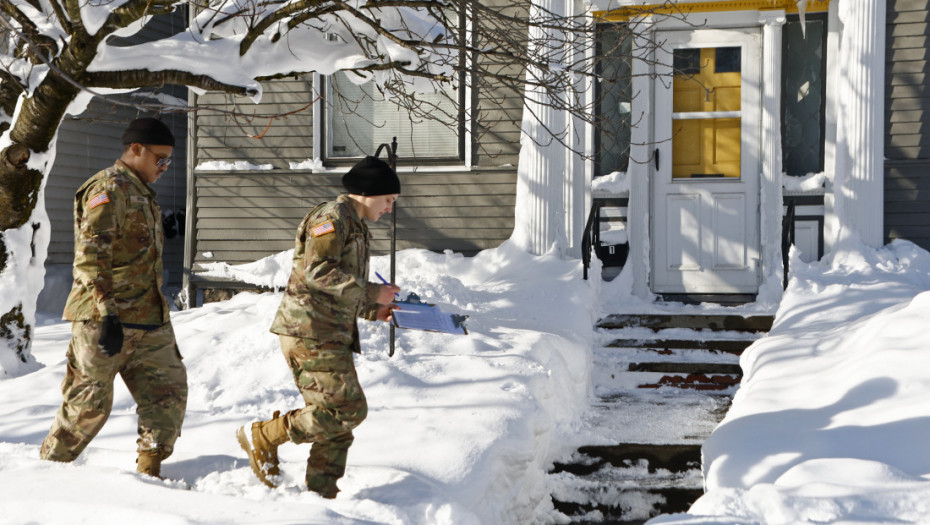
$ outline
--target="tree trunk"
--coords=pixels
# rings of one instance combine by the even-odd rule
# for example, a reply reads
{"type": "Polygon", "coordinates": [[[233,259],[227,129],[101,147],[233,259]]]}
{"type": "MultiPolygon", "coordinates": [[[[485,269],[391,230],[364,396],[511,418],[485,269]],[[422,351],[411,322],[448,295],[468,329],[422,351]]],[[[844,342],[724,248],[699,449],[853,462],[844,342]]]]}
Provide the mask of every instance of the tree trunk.
{"type": "Polygon", "coordinates": [[[41,287],[37,287],[38,274],[44,275],[44,255],[48,245],[41,247],[42,257],[37,257],[35,244],[37,228],[48,228],[48,221],[38,221],[33,219],[43,180],[43,174],[26,166],[31,152],[21,144],[13,144],[0,153],[0,236],[0,286],[5,291],[0,301],[0,375],[19,375],[34,368],[30,347],[37,297],[41,287]]]}
{"type": "Polygon", "coordinates": [[[0,300],[0,375],[21,375],[37,368],[30,350],[37,299],[43,285],[50,226],[42,197],[44,181],[53,164],[53,155],[47,153],[69,105],[77,96],[78,89],[54,75],[49,75],[30,97],[24,101],[9,132],[12,144],[0,152],[0,287],[5,291],[0,300]]]}
{"type": "Polygon", "coordinates": [[[28,222],[37,203],[42,177],[41,173],[27,168],[26,164],[30,157],[29,149],[21,144],[13,144],[0,153],[0,186],[3,190],[0,194],[0,265],[0,283],[6,283],[0,316],[0,370],[5,374],[18,375],[32,368],[34,361],[30,352],[30,344],[34,319],[35,297],[33,301],[31,320],[24,313],[24,303],[28,300],[25,296],[33,286],[24,286],[30,265],[35,263],[30,253],[28,258],[21,252],[23,226],[28,222]]]}

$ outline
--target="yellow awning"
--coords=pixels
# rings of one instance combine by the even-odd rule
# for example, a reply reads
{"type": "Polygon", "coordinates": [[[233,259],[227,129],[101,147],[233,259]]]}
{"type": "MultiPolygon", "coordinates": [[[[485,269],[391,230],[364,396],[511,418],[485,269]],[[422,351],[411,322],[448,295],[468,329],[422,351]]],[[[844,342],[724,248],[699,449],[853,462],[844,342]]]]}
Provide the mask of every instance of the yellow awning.
{"type": "MultiPolygon", "coordinates": [[[[760,11],[783,10],[789,13],[798,13],[799,9],[796,0],[733,0],[729,1],[722,1],[683,3],[673,5],[661,4],[623,7],[608,11],[597,11],[593,13],[595,17],[607,22],[624,22],[633,17],[647,15],[669,15],[678,16],[701,13],[756,10],[760,11]]],[[[810,13],[827,11],[831,0],[808,0],[805,12],[810,13]]]]}

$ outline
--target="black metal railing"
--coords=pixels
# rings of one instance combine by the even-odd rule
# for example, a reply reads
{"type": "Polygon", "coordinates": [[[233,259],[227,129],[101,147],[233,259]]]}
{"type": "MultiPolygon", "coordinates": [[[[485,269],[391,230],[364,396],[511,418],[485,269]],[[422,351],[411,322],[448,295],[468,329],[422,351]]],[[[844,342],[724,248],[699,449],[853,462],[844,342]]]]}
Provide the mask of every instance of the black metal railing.
{"type": "MultiPolygon", "coordinates": [[[[390,283],[396,283],[396,253],[397,217],[398,211],[396,201],[391,213],[390,262],[390,283]]],[[[393,136],[391,144],[383,143],[379,145],[374,156],[379,158],[383,149],[387,154],[387,162],[390,167],[396,174],[397,166],[397,139],[393,136]]],[[[394,323],[390,323],[389,357],[393,356],[395,352],[396,338],[394,323]]]]}
{"type": "Polygon", "coordinates": [[[600,260],[604,268],[621,268],[625,265],[629,251],[628,241],[617,244],[602,244],[606,241],[602,233],[602,226],[606,224],[610,226],[613,221],[626,222],[621,216],[608,212],[606,216],[603,214],[605,210],[625,208],[628,204],[626,198],[595,198],[592,202],[592,207],[586,222],[581,241],[582,259],[584,272],[583,277],[587,280],[591,263],[591,259],[594,255],[600,260]]]}
{"type": "Polygon", "coordinates": [[[783,289],[787,289],[789,274],[789,255],[790,248],[795,242],[795,229],[794,227],[796,210],[794,201],[789,201],[787,207],[786,213],[783,217],[782,226],[782,237],[781,244],[783,264],[783,289]]]}
{"type": "Polygon", "coordinates": [[[599,227],[595,227],[599,222],[599,205],[595,202],[592,206],[582,235],[581,246],[583,269],[583,279],[587,281],[590,266],[593,248],[599,241],[599,227]]]}

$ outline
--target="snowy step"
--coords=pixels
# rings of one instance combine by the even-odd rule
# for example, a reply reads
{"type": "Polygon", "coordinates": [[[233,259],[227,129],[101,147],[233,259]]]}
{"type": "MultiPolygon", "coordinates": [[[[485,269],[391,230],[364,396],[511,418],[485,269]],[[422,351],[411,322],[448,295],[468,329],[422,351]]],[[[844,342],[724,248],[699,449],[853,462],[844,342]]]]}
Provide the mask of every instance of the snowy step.
{"type": "Polygon", "coordinates": [[[692,391],[680,391],[676,389],[617,391],[602,389],[598,393],[599,397],[584,416],[585,425],[590,428],[591,444],[622,443],[678,444],[700,445],[725,415],[731,401],[728,396],[692,391]]]}
{"type": "Polygon", "coordinates": [[[739,384],[742,376],[728,375],[689,374],[685,375],[664,375],[658,381],[650,382],[640,383],[637,388],[649,389],[667,387],[673,387],[681,389],[687,389],[703,391],[729,391],[739,384]]]}
{"type": "Polygon", "coordinates": [[[565,494],[575,499],[571,500],[563,496],[553,495],[553,506],[560,512],[571,519],[571,523],[588,524],[595,523],[615,525],[641,525],[651,518],[663,514],[686,512],[703,493],[701,488],[690,489],[686,488],[668,487],[660,489],[647,489],[618,487],[613,484],[602,485],[594,483],[590,485],[580,485],[573,492],[565,494]]]}
{"type": "Polygon", "coordinates": [[[607,329],[618,329],[640,327],[649,328],[655,331],[664,329],[685,328],[700,330],[749,332],[761,333],[768,332],[771,328],[774,317],[761,315],[755,316],[717,315],[693,315],[677,314],[673,315],[651,314],[612,314],[598,321],[597,327],[607,329]]]}
{"type": "Polygon", "coordinates": [[[725,415],[742,375],[739,363],[741,353],[772,327],[772,316],[690,315],[616,315],[601,319],[595,328],[597,342],[593,351],[592,384],[596,398],[583,418],[589,433],[589,445],[580,447],[570,458],[555,464],[549,476],[554,507],[573,523],[641,524],[659,514],[686,511],[702,493],[700,446],[725,415]]]}
{"type": "Polygon", "coordinates": [[[738,384],[743,374],[738,362],[738,356],[752,341],[736,340],[631,340],[625,339],[613,341],[619,346],[602,348],[595,351],[595,362],[599,370],[595,375],[595,384],[623,384],[628,388],[659,388],[663,386],[706,391],[722,391],[731,389],[738,384]]]}
{"type": "Polygon", "coordinates": [[[595,393],[602,396],[641,389],[656,389],[665,386],[670,388],[722,392],[732,389],[742,380],[742,371],[735,355],[727,354],[719,354],[716,361],[696,359],[681,359],[681,356],[655,354],[656,359],[650,359],[641,352],[631,356],[620,353],[612,360],[599,353],[595,355],[593,376],[595,393]]]}
{"type": "Polygon", "coordinates": [[[743,374],[739,364],[716,363],[694,362],[664,362],[636,362],[628,364],[628,371],[633,372],[653,372],[668,373],[691,374],[722,374],[740,376],[743,374]]]}
{"type": "Polygon", "coordinates": [[[576,475],[585,476],[593,474],[606,464],[621,468],[640,466],[645,467],[650,475],[660,470],[679,473],[700,468],[701,456],[701,446],[697,444],[661,444],[639,443],[619,443],[614,445],[584,446],[579,448],[577,453],[591,461],[566,463],[556,463],[553,472],[567,471],[576,475]]]}
{"type": "Polygon", "coordinates": [[[628,372],[639,372],[629,376],[637,382],[637,388],[659,388],[664,386],[709,391],[720,391],[729,389],[738,384],[742,376],[742,372],[739,364],[688,362],[638,362],[628,364],[628,372]],[[662,374],[658,378],[653,374],[662,374]]]}
{"type": "Polygon", "coordinates": [[[620,349],[612,347],[595,348],[593,358],[596,365],[610,368],[615,370],[627,368],[629,363],[640,362],[718,363],[725,364],[738,364],[740,357],[736,354],[697,349],[665,349],[643,348],[626,348],[620,349]]]}
{"type": "Polygon", "coordinates": [[[706,350],[716,352],[722,352],[739,355],[755,341],[751,340],[739,340],[725,339],[703,340],[675,339],[661,339],[624,338],[611,341],[603,346],[610,348],[643,349],[649,349],[659,351],[684,350],[706,350]]]}
{"type": "Polygon", "coordinates": [[[659,445],[626,443],[614,445],[581,447],[570,464],[556,464],[550,474],[558,488],[552,493],[553,505],[562,513],[579,522],[620,523],[639,523],[658,514],[685,511],[702,493],[702,479],[700,469],[700,445],[659,445]]]}

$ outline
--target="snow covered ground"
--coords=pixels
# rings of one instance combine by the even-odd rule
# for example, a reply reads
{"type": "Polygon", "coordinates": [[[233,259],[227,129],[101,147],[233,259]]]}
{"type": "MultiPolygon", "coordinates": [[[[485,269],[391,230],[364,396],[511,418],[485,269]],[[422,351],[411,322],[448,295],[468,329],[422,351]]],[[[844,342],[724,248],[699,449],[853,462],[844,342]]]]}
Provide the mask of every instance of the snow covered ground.
{"type": "MultiPolygon", "coordinates": [[[[399,330],[395,357],[387,357],[388,331],[382,324],[362,323],[363,353],[356,361],[371,409],[369,418],[359,427],[339,499],[329,502],[301,489],[307,446],[282,446],[285,486],[271,491],[255,479],[232,434],[238,426],[276,410],[297,407],[302,403],[268,326],[281,294],[241,294],[228,301],[172,314],[192,390],[183,433],[163,470],[169,482],[144,478],[134,473],[135,405],[119,381],[113,415],[85,453],[73,465],[38,461],[37,452],[58,406],[69,327],[53,314],[42,315],[33,352],[43,368],[0,384],[0,524],[148,524],[515,524],[559,522],[548,500],[547,468],[591,437],[580,416],[590,396],[592,324],[603,309],[695,310],[664,305],[643,305],[628,297],[628,275],[609,283],[582,281],[580,262],[551,256],[532,257],[508,244],[472,258],[414,250],[398,253],[398,284],[449,312],[468,315],[468,337],[399,330]]],[[[922,523],[930,516],[930,454],[923,445],[930,428],[926,399],[930,393],[930,334],[925,331],[930,311],[930,254],[904,241],[875,251],[854,245],[817,264],[794,261],[792,280],[771,333],[751,347],[741,359],[746,375],[728,416],[709,439],[704,449],[706,494],[685,514],[655,518],[652,524],[922,523]]],[[[242,270],[271,283],[280,265],[266,263],[242,270]]],[[[387,258],[375,258],[372,270],[387,274],[387,258]]],[[[775,305],[757,305],[740,311],[764,310],[775,305]]]]}
{"type": "MultiPolygon", "coordinates": [[[[554,457],[570,453],[570,426],[587,401],[593,295],[576,260],[529,256],[508,246],[467,259],[459,255],[406,250],[398,255],[399,285],[448,312],[468,315],[467,337],[398,330],[396,356],[388,358],[389,330],[385,324],[361,322],[363,354],[356,361],[370,407],[368,419],[357,429],[339,499],[330,502],[302,489],[308,445],[284,445],[281,450],[287,482],[271,491],[254,478],[233,434],[238,426],[273,412],[303,406],[276,339],[267,329],[282,297],[279,293],[241,294],[231,300],[171,314],[189,373],[190,399],[182,434],[162,473],[172,480],[163,482],[135,474],[135,404],[119,380],[113,412],[102,432],[73,465],[39,461],[38,448],[58,408],[70,325],[48,315],[40,324],[33,352],[43,368],[30,374],[0,382],[0,523],[191,524],[277,523],[362,524],[450,524],[529,523],[550,510],[545,474],[554,457]]],[[[279,266],[264,264],[244,270],[272,280],[279,266]]],[[[387,276],[387,257],[373,259],[373,270],[387,276]]]]}

